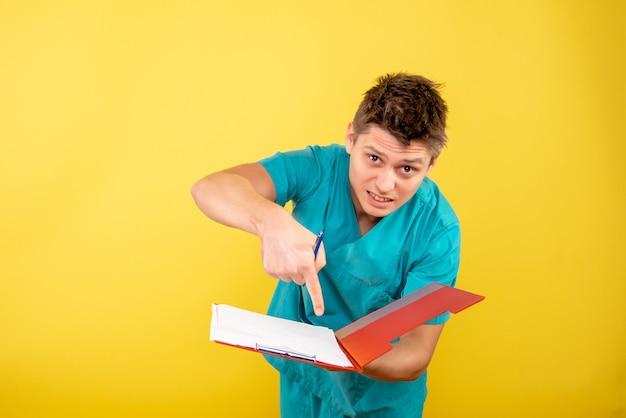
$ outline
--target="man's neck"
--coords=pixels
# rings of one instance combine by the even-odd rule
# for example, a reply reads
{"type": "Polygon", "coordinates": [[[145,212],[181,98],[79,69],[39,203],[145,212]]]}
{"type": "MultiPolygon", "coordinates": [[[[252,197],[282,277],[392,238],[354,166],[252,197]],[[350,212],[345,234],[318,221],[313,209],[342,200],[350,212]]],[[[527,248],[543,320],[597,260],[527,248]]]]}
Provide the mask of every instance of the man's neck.
{"type": "Polygon", "coordinates": [[[360,215],[357,210],[356,216],[361,236],[363,236],[371,230],[382,218],[378,217],[374,217],[362,212],[360,215]]]}

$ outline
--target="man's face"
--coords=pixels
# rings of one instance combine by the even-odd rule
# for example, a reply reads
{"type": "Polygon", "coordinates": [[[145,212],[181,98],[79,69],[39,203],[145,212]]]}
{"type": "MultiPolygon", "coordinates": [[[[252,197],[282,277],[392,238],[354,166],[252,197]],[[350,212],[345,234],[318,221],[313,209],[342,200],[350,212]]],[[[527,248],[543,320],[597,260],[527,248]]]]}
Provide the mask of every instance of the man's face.
{"type": "Polygon", "coordinates": [[[352,197],[358,219],[371,218],[373,223],[397,209],[409,200],[416,192],[425,177],[430,173],[436,161],[432,156],[426,144],[420,141],[412,141],[408,147],[404,145],[388,132],[375,125],[371,126],[369,130],[355,138],[353,127],[351,122],[346,133],[346,150],[350,155],[350,163],[349,174],[352,197]]]}

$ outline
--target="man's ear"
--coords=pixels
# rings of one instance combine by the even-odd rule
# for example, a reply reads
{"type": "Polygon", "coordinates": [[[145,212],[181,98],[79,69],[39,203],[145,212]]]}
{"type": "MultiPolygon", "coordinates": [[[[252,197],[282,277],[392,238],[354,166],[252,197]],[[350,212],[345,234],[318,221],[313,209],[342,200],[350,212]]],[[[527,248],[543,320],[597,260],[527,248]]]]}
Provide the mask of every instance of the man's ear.
{"type": "Polygon", "coordinates": [[[434,168],[438,160],[438,157],[432,157],[431,160],[427,169],[426,176],[428,176],[434,168]]]}
{"type": "Polygon", "coordinates": [[[352,146],[354,145],[355,135],[354,131],[353,122],[349,122],[345,136],[345,140],[346,152],[351,155],[352,146]]]}

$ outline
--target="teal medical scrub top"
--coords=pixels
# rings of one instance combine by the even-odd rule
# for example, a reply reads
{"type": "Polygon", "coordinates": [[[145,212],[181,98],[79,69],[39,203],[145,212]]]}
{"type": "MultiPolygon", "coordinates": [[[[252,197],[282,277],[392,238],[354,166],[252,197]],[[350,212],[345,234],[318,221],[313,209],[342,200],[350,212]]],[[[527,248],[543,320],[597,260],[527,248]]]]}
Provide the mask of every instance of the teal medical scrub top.
{"type": "MultiPolygon", "coordinates": [[[[302,150],[279,153],[260,162],[268,171],[275,184],[278,204],[283,205],[292,200],[292,216],[313,233],[323,231],[327,265],[318,273],[325,303],[325,315],[316,317],[307,290],[291,282],[279,281],[268,310],[271,315],[327,327],[336,330],[397,299],[432,282],[455,286],[460,254],[460,225],[455,213],[434,182],[426,178],[414,196],[405,204],[385,217],[364,236],[360,235],[350,190],[349,177],[349,156],[342,145],[311,146],[302,150]]],[[[348,416],[369,412],[380,412],[380,416],[420,416],[426,393],[426,373],[412,382],[385,382],[374,380],[356,372],[331,372],[314,365],[267,356],[267,360],[282,374],[316,396],[334,405],[338,412],[348,416]]],[[[428,322],[434,324],[445,323],[450,314],[444,314],[428,322]]]]}

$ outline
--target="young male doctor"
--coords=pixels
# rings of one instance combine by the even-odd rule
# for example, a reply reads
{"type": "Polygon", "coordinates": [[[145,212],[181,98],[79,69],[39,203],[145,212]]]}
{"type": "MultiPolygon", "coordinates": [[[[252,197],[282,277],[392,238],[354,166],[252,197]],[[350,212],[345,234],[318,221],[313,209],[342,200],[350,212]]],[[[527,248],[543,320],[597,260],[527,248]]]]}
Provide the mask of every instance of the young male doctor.
{"type": "MultiPolygon", "coordinates": [[[[447,140],[446,125],[447,106],[439,93],[439,85],[425,77],[404,73],[382,75],[366,93],[345,134],[345,145],[311,146],[304,149],[278,153],[260,161],[234,167],[208,175],[193,185],[192,194],[198,207],[212,220],[254,234],[260,238],[263,266],[267,273],[279,280],[267,314],[327,327],[336,330],[405,295],[433,282],[454,286],[460,260],[460,226],[455,213],[435,183],[428,178],[447,140]],[[319,231],[324,231],[324,239],[315,258],[313,249],[319,231]],[[283,209],[288,201],[292,202],[292,214],[283,209]]],[[[393,345],[393,349],[365,366],[363,373],[329,371],[314,365],[268,356],[268,360],[280,373],[281,417],[421,417],[426,394],[426,370],[449,314],[444,314],[400,337],[393,345]]]]}

